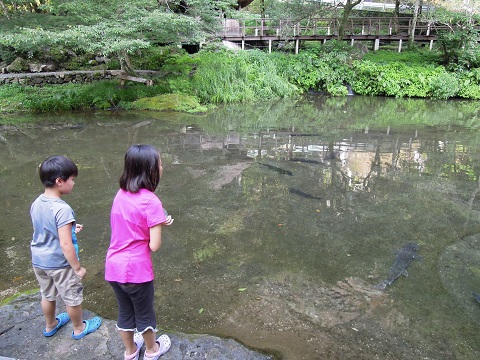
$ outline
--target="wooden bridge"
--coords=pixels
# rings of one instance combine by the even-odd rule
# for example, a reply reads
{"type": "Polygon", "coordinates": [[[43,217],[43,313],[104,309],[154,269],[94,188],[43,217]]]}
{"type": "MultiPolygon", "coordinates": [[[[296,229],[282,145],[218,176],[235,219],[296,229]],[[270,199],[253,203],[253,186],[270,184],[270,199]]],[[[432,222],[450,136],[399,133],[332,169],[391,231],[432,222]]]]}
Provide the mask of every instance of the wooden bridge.
{"type": "MultiPolygon", "coordinates": [[[[311,19],[304,23],[285,20],[260,19],[247,22],[230,19],[225,19],[223,32],[219,35],[225,40],[236,44],[244,50],[246,45],[253,46],[266,45],[271,53],[273,44],[295,42],[295,53],[298,53],[300,41],[326,41],[338,38],[339,28],[339,19],[329,18],[319,18],[311,19]]],[[[412,27],[412,17],[393,18],[383,17],[369,17],[365,18],[352,18],[346,25],[343,40],[351,42],[352,47],[355,41],[366,41],[373,42],[373,50],[378,50],[381,43],[387,43],[398,42],[398,52],[402,51],[402,42],[409,42],[412,27]]],[[[450,28],[436,25],[432,23],[417,22],[414,32],[413,41],[427,44],[431,50],[440,30],[451,30],[450,28]]]]}

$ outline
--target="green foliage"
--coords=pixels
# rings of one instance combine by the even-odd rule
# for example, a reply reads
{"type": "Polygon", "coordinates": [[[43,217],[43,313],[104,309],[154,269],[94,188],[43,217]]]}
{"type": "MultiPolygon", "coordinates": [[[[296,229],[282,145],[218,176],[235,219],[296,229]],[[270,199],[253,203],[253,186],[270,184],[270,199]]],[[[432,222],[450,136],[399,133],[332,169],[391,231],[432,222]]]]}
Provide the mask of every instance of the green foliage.
{"type": "Polygon", "coordinates": [[[217,103],[242,102],[291,96],[298,93],[298,89],[280,76],[274,63],[268,55],[259,51],[242,51],[235,53],[225,51],[220,53],[209,53],[203,52],[197,55],[195,59],[198,65],[192,79],[192,91],[202,102],[217,103]]]}
{"type": "Polygon", "coordinates": [[[434,76],[429,79],[430,83],[431,93],[431,97],[437,99],[446,99],[451,98],[456,96],[459,90],[459,82],[457,76],[453,73],[441,72],[434,76]]]}
{"type": "Polygon", "coordinates": [[[457,29],[454,32],[448,31],[441,32],[438,36],[438,45],[441,50],[443,63],[450,70],[455,71],[464,69],[468,69],[480,66],[480,51],[478,47],[478,43],[480,40],[480,35],[477,29],[469,25],[465,26],[465,27],[457,29]]]}
{"type": "Polygon", "coordinates": [[[47,49],[58,46],[75,52],[90,53],[111,57],[119,55],[120,61],[128,62],[127,57],[151,47],[153,43],[197,43],[211,37],[217,29],[218,10],[231,4],[231,0],[225,1],[193,0],[188,2],[188,9],[179,3],[182,11],[174,14],[169,7],[170,3],[153,0],[131,0],[127,2],[120,0],[103,1],[93,0],[72,0],[67,2],[63,1],[53,1],[42,7],[42,11],[27,13],[5,20],[6,24],[0,25],[2,32],[0,39],[0,46],[14,49],[17,54],[26,54],[30,57],[37,57],[47,49]],[[29,22],[18,21],[27,16],[33,20],[29,22]]]}
{"type": "Polygon", "coordinates": [[[140,50],[131,57],[132,63],[135,69],[140,70],[161,70],[167,61],[172,61],[170,60],[186,54],[185,51],[175,46],[166,46],[164,47],[150,47],[146,49],[140,50]]]}
{"type": "Polygon", "coordinates": [[[405,51],[399,52],[387,50],[380,50],[373,52],[369,52],[362,56],[363,60],[367,60],[379,64],[387,64],[393,62],[403,63],[407,65],[429,65],[441,62],[440,54],[434,51],[419,49],[420,50],[409,51],[405,51]]]}
{"type": "Polygon", "coordinates": [[[354,64],[355,75],[352,82],[352,86],[356,94],[369,95],[382,95],[400,97],[428,97],[441,99],[445,99],[456,96],[459,89],[458,80],[454,74],[449,73],[441,66],[409,66],[403,63],[394,62],[383,65],[375,63],[368,61],[356,61],[354,64]]]}
{"type": "Polygon", "coordinates": [[[13,47],[8,46],[4,46],[0,45],[0,62],[4,62],[7,64],[9,64],[14,61],[17,56],[13,47]]]}
{"type": "Polygon", "coordinates": [[[463,71],[459,73],[459,79],[460,89],[458,95],[463,98],[470,99],[476,99],[476,100],[480,99],[480,68],[476,68],[469,71],[463,71]]]}
{"type": "Polygon", "coordinates": [[[353,65],[355,76],[351,84],[355,93],[361,95],[371,95],[375,96],[379,95],[383,95],[382,90],[380,85],[379,87],[379,80],[382,75],[381,67],[373,62],[368,60],[364,61],[360,61],[356,60],[358,61],[354,61],[353,65]]]}
{"type": "Polygon", "coordinates": [[[331,94],[341,95],[349,93],[343,84],[350,83],[353,75],[351,71],[350,62],[358,55],[356,50],[345,44],[337,41],[330,41],[325,44],[315,43],[307,43],[300,53],[296,55],[290,54],[275,53],[271,55],[276,64],[279,74],[304,91],[312,90],[317,91],[325,91],[331,94]]]}
{"type": "Polygon", "coordinates": [[[130,103],[140,98],[154,96],[162,92],[164,89],[161,85],[153,86],[146,86],[142,84],[133,83],[129,83],[124,87],[120,87],[118,81],[100,81],[90,84],[78,84],[48,85],[41,87],[34,87],[15,85],[8,85],[0,86],[0,97],[7,96],[10,100],[9,102],[2,100],[0,103],[0,110],[5,111],[18,110],[18,104],[21,104],[22,109],[36,112],[55,111],[61,111],[85,109],[98,108],[102,109],[116,107],[121,103],[130,103]]]}

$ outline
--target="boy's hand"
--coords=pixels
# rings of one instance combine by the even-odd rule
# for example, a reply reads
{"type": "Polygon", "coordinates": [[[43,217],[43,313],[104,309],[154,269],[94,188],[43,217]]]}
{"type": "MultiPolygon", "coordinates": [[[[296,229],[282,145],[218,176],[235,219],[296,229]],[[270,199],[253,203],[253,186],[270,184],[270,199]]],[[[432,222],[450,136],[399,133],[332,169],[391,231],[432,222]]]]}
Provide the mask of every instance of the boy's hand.
{"type": "Polygon", "coordinates": [[[75,233],[76,234],[83,230],[83,224],[76,224],[75,233]]]}
{"type": "Polygon", "coordinates": [[[164,226],[168,226],[172,224],[174,220],[171,216],[172,215],[168,215],[166,219],[167,220],[160,225],[164,226]]]}
{"type": "Polygon", "coordinates": [[[85,277],[86,273],[86,269],[82,267],[79,267],[81,268],[77,271],[74,270],[75,273],[81,280],[85,277]]]}

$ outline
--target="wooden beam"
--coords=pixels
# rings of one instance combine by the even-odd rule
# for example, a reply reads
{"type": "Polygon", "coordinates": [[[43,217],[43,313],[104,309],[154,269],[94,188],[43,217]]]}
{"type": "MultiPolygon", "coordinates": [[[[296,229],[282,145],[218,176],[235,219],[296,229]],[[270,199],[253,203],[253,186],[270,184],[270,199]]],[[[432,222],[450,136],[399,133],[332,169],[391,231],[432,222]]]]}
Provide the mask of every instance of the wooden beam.
{"type": "Polygon", "coordinates": [[[142,78],[133,76],[131,76],[124,74],[120,74],[119,79],[120,77],[121,83],[121,85],[124,86],[126,80],[129,81],[137,82],[146,84],[148,86],[152,86],[153,84],[153,80],[149,79],[142,78]]]}

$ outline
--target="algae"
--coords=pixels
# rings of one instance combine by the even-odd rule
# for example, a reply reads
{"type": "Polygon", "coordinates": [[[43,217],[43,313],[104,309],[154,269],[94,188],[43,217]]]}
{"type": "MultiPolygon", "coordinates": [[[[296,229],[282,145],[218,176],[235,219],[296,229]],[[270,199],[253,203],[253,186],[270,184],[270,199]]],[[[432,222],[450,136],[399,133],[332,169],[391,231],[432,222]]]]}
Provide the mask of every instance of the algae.
{"type": "Polygon", "coordinates": [[[205,106],[201,105],[195,97],[186,95],[178,94],[164,94],[158,96],[142,98],[133,102],[132,107],[136,109],[145,110],[170,111],[178,111],[190,113],[202,113],[207,111],[209,109],[205,106]]]}

